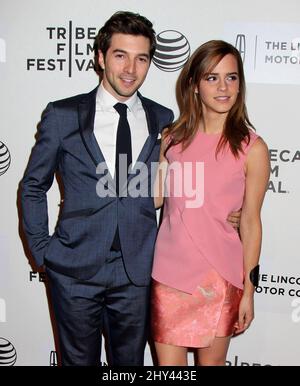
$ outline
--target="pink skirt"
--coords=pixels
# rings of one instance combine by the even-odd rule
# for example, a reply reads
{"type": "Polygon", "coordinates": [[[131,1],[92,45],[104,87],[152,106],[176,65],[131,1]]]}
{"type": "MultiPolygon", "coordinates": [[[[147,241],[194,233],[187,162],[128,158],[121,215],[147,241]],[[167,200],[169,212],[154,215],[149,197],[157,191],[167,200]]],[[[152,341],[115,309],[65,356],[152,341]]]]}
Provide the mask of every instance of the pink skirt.
{"type": "Polygon", "coordinates": [[[151,307],[151,323],[152,335],[155,341],[161,343],[178,346],[199,348],[211,346],[215,337],[223,337],[230,336],[234,333],[235,325],[238,320],[239,305],[243,291],[224,280],[216,271],[212,270],[206,275],[205,284],[204,282],[196,288],[193,294],[189,294],[167,286],[156,281],[153,281],[151,307]]]}

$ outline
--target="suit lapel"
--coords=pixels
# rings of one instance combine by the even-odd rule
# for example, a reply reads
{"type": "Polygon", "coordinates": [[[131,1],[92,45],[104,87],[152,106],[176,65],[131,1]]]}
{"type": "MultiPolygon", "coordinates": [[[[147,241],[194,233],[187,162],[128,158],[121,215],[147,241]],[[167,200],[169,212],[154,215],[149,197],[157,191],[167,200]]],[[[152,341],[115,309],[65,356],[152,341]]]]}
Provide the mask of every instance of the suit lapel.
{"type": "Polygon", "coordinates": [[[152,110],[152,109],[148,101],[145,99],[139,94],[139,97],[142,103],[145,113],[148,127],[149,135],[138,157],[137,162],[141,162],[145,163],[150,155],[156,142],[159,130],[157,121],[156,116],[152,110]]]}
{"type": "Polygon", "coordinates": [[[85,146],[87,150],[96,167],[99,163],[104,161],[104,158],[99,147],[94,134],[94,126],[95,112],[96,96],[97,88],[90,93],[84,96],[80,102],[78,107],[78,111],[80,131],[81,136],[85,146]]]}
{"type": "Polygon", "coordinates": [[[132,169],[133,173],[128,176],[128,183],[135,175],[135,166],[139,171],[141,164],[146,164],[147,160],[151,153],[156,142],[159,130],[157,121],[156,116],[151,107],[148,101],[138,92],[138,96],[142,103],[145,112],[147,123],[149,135],[147,139],[144,144],[135,164],[132,169]]]}
{"type": "MultiPolygon", "coordinates": [[[[91,92],[83,97],[78,106],[78,112],[80,133],[81,137],[86,148],[88,153],[93,161],[96,167],[101,163],[106,163],[103,155],[94,134],[94,125],[96,106],[96,96],[98,87],[91,92]]],[[[115,184],[108,169],[107,165],[105,165],[108,172],[107,177],[109,180],[109,186],[114,192],[115,188],[115,184]]]]}

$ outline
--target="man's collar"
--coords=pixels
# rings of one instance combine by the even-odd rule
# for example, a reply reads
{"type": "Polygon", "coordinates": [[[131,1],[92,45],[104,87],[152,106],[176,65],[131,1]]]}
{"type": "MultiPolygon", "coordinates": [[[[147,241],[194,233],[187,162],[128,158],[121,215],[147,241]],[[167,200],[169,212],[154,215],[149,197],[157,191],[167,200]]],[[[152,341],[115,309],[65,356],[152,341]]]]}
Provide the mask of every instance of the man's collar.
{"type": "MultiPolygon", "coordinates": [[[[104,111],[110,111],[114,110],[113,106],[120,101],[116,99],[113,95],[106,90],[103,85],[103,82],[101,82],[98,88],[96,98],[96,109],[99,110],[97,109],[104,111]]],[[[134,113],[139,107],[140,103],[139,98],[137,93],[136,91],[133,95],[124,102],[128,107],[128,109],[134,113]]]]}

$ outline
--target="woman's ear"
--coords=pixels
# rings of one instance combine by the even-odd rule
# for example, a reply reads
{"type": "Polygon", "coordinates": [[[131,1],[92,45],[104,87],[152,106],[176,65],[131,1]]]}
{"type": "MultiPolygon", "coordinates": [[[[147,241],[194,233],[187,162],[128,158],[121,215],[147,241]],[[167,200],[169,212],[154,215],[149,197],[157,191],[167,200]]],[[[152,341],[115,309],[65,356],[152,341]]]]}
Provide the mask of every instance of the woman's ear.
{"type": "MultiPolygon", "coordinates": [[[[199,85],[195,86],[194,92],[195,94],[199,94],[199,90],[198,86],[199,85]]],[[[192,85],[192,78],[190,78],[189,81],[190,85],[192,85]]]]}

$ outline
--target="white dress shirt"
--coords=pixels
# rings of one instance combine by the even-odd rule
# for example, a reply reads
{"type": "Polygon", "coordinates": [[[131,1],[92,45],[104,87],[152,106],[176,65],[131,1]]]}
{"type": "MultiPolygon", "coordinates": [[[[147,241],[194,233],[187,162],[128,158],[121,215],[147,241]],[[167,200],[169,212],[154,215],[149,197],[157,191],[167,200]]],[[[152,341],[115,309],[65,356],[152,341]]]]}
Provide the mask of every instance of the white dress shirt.
{"type": "MultiPolygon", "coordinates": [[[[97,90],[96,101],[96,108],[94,126],[94,134],[104,157],[110,173],[114,178],[115,166],[116,144],[117,128],[119,119],[119,115],[113,106],[119,101],[107,91],[104,89],[102,82],[97,90]]],[[[127,118],[130,126],[132,147],[132,164],[134,165],[149,134],[145,112],[141,102],[137,95],[136,91],[129,99],[124,102],[128,107],[127,112],[127,118]]]]}

